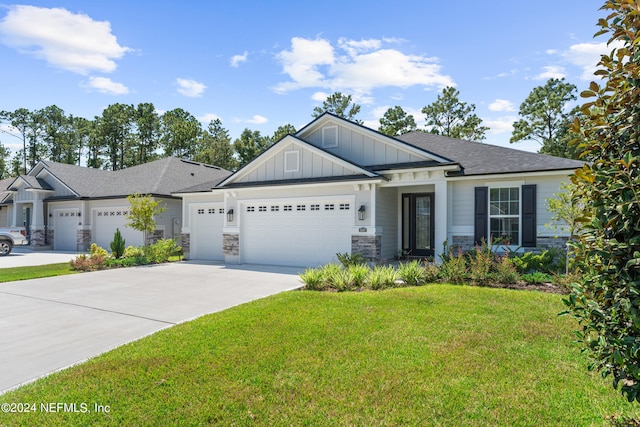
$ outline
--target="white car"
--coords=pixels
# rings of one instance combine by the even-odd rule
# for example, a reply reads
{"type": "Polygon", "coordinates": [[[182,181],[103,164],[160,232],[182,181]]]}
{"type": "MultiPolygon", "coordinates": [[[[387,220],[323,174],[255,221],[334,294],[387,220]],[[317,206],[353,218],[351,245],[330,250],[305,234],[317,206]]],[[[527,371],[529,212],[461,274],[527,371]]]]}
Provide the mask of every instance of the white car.
{"type": "Polygon", "coordinates": [[[26,245],[30,244],[26,237],[26,231],[24,228],[16,227],[11,228],[0,228],[0,256],[5,256],[9,254],[14,246],[26,245]]]}

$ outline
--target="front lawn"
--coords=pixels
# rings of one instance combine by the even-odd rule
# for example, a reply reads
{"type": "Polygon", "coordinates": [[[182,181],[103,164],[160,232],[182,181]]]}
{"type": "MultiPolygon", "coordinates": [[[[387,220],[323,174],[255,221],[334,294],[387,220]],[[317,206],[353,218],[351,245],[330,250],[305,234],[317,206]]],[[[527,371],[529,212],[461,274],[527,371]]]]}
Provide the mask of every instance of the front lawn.
{"type": "Polygon", "coordinates": [[[573,319],[556,315],[564,308],[561,295],[464,286],[430,285],[421,287],[347,293],[293,291],[266,298],[170,328],[0,397],[1,403],[36,403],[36,413],[0,413],[0,425],[20,426],[43,425],[178,425],[183,426],[232,425],[345,425],[524,426],[611,425],[605,418],[614,414],[635,415],[636,406],[626,403],[606,381],[586,370],[587,361],[572,342],[573,319]],[[71,406],[56,413],[43,413],[41,403],[77,404],[78,413],[70,412],[71,406]],[[102,412],[94,412],[95,405],[101,405],[102,412]],[[83,402],[90,412],[82,414],[83,402]]]}
{"type": "Polygon", "coordinates": [[[55,263],[57,264],[52,264],[37,266],[13,267],[0,269],[0,283],[5,282],[57,276],[76,273],[71,267],[69,263],[55,263]]]}

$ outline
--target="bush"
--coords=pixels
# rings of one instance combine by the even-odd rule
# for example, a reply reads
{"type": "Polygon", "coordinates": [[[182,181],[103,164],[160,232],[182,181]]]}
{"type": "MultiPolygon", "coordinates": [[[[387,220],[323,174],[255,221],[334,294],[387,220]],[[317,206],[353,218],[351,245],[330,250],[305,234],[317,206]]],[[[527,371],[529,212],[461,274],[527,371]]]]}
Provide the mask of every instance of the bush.
{"type": "Polygon", "coordinates": [[[469,260],[468,263],[469,277],[474,284],[479,285],[485,285],[489,283],[491,278],[489,274],[491,270],[493,262],[493,255],[489,247],[483,241],[481,247],[476,247],[475,251],[470,252],[468,255],[469,260]]]}
{"type": "Polygon", "coordinates": [[[394,287],[396,281],[399,277],[396,270],[392,267],[388,266],[377,266],[372,270],[370,271],[367,280],[368,283],[373,290],[379,290],[394,287]]]}
{"type": "Polygon", "coordinates": [[[552,282],[553,277],[546,273],[536,271],[538,272],[523,274],[519,277],[528,284],[540,284],[545,283],[552,282]]]}
{"type": "Polygon", "coordinates": [[[425,261],[424,270],[424,279],[425,283],[434,283],[438,281],[441,273],[440,268],[435,262],[431,261],[425,261]]]}
{"type": "Polygon", "coordinates": [[[334,289],[340,292],[347,291],[351,290],[354,286],[354,282],[353,277],[349,269],[340,269],[333,274],[332,280],[334,289]]]}
{"type": "Polygon", "coordinates": [[[82,254],[69,262],[72,269],[83,272],[100,270],[105,268],[108,257],[107,251],[94,243],[90,248],[90,255],[82,254]]]}
{"type": "Polygon", "coordinates": [[[461,284],[465,281],[467,269],[465,258],[461,250],[454,257],[451,253],[447,256],[447,260],[443,262],[440,268],[441,275],[444,280],[453,284],[461,284]]]}
{"type": "Polygon", "coordinates": [[[305,285],[305,289],[312,290],[323,290],[325,283],[323,269],[317,268],[307,268],[304,272],[299,274],[300,279],[305,285]]]}
{"type": "Polygon", "coordinates": [[[114,235],[114,240],[110,243],[110,247],[112,252],[112,256],[117,259],[121,258],[123,255],[125,250],[126,242],[123,238],[118,227],[114,235]]]}
{"type": "Polygon", "coordinates": [[[144,251],[142,248],[138,247],[129,246],[127,247],[126,247],[122,256],[124,258],[140,258],[144,257],[144,251]]]}
{"type": "Polygon", "coordinates": [[[403,281],[407,286],[416,286],[424,284],[425,280],[425,273],[424,268],[420,262],[416,260],[406,263],[400,263],[398,270],[398,274],[403,281]]]}
{"type": "Polygon", "coordinates": [[[109,256],[108,251],[95,243],[92,243],[89,250],[91,257],[101,257],[105,259],[109,256]]]}
{"type": "Polygon", "coordinates": [[[362,265],[366,264],[366,260],[363,256],[359,254],[337,253],[336,256],[342,265],[346,268],[355,265],[362,265]]]}
{"type": "Polygon", "coordinates": [[[507,284],[512,284],[517,282],[519,278],[519,275],[517,270],[508,256],[500,256],[495,260],[494,267],[494,272],[493,276],[498,283],[507,284]]]}
{"type": "Polygon", "coordinates": [[[348,266],[348,270],[352,277],[352,283],[355,288],[361,288],[365,286],[367,277],[371,269],[365,265],[359,264],[357,265],[348,266]]]}
{"type": "Polygon", "coordinates": [[[176,241],[172,239],[160,239],[154,244],[147,246],[143,249],[146,257],[153,263],[160,263],[168,261],[170,257],[181,252],[182,249],[181,246],[177,245],[176,241]]]}

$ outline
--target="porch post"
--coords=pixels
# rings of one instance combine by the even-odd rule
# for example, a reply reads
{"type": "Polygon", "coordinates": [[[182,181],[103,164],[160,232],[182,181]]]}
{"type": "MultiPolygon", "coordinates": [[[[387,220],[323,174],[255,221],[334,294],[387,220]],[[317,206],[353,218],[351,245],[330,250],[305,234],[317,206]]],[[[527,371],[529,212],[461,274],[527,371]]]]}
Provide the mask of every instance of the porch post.
{"type": "Polygon", "coordinates": [[[444,241],[447,240],[448,230],[448,184],[446,180],[442,179],[435,182],[435,186],[434,205],[435,205],[434,214],[435,229],[434,236],[434,248],[435,258],[437,262],[442,262],[439,256],[442,250],[444,241]]]}

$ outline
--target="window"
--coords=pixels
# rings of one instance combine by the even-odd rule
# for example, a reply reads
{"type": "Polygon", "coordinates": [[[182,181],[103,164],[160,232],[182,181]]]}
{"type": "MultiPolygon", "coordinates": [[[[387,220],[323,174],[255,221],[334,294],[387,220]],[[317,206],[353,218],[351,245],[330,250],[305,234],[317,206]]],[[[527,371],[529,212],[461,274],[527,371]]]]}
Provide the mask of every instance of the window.
{"type": "Polygon", "coordinates": [[[265,212],[267,211],[267,207],[265,206],[259,206],[259,212],[265,212]]]}
{"type": "Polygon", "coordinates": [[[279,210],[279,206],[277,205],[272,205],[271,207],[271,211],[274,212],[278,212],[279,210]]]}
{"type": "Polygon", "coordinates": [[[310,206],[310,210],[313,211],[319,211],[320,209],[320,205],[318,204],[311,204],[310,206]]]}
{"type": "Polygon", "coordinates": [[[283,210],[286,211],[292,211],[292,205],[284,205],[283,210]]]}
{"type": "Polygon", "coordinates": [[[247,212],[255,212],[255,207],[253,206],[247,206],[247,212]]]}
{"type": "Polygon", "coordinates": [[[299,172],[299,150],[294,150],[290,151],[284,151],[284,173],[299,172]]]}
{"type": "Polygon", "coordinates": [[[297,211],[305,211],[306,209],[306,205],[297,205],[297,211]]]}
{"type": "Polygon", "coordinates": [[[350,204],[346,203],[348,204],[340,204],[340,208],[338,209],[343,210],[349,210],[350,208],[350,204]]]}
{"type": "Polygon", "coordinates": [[[197,212],[197,214],[204,214],[205,210],[203,209],[198,209],[197,212]]]}
{"type": "Polygon", "coordinates": [[[221,214],[225,213],[224,212],[224,208],[219,208],[219,211],[217,211],[221,214]]]}
{"type": "Polygon", "coordinates": [[[324,207],[325,210],[334,210],[334,204],[325,204],[324,207]]]}
{"type": "Polygon", "coordinates": [[[216,209],[215,208],[211,208],[209,209],[208,210],[208,214],[214,214],[216,213],[216,209]]]}
{"type": "Polygon", "coordinates": [[[334,148],[338,147],[338,126],[327,126],[322,128],[322,148],[334,148]]]}
{"type": "Polygon", "coordinates": [[[512,187],[508,188],[490,188],[489,193],[489,229],[492,242],[497,243],[515,245],[520,245],[520,196],[519,187],[512,187]]]}

